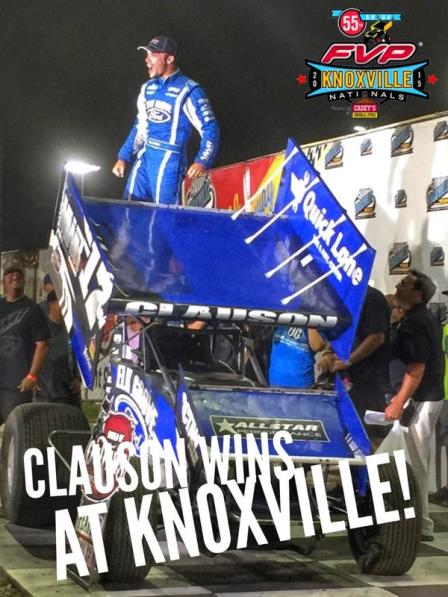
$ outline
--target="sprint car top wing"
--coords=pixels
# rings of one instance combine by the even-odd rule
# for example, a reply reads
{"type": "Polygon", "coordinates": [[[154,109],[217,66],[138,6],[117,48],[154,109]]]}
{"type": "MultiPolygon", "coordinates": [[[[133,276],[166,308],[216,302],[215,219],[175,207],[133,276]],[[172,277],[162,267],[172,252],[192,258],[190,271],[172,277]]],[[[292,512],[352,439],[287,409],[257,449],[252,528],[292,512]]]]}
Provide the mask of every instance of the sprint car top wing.
{"type": "Polygon", "coordinates": [[[374,253],[299,148],[291,140],[288,145],[282,182],[274,216],[246,213],[244,208],[238,212],[156,205],[146,203],[82,198],[71,174],[66,174],[56,213],[51,239],[56,277],[55,284],[84,380],[90,387],[93,382],[93,365],[98,344],[96,337],[103,325],[108,312],[174,319],[195,319],[314,327],[322,329],[342,359],[348,357],[374,257],[374,253]]]}

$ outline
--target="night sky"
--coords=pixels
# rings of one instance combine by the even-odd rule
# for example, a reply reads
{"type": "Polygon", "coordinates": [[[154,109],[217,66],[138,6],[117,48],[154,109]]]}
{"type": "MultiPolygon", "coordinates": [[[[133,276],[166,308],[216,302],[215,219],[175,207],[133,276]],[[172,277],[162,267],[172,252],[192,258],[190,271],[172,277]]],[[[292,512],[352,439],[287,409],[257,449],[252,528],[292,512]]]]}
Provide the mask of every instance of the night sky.
{"type": "Polygon", "coordinates": [[[408,102],[389,102],[382,107],[375,127],[448,109],[448,55],[446,37],[448,0],[427,2],[420,0],[378,0],[361,2],[314,0],[1,0],[1,126],[0,160],[2,156],[0,227],[1,250],[28,249],[47,246],[52,216],[62,164],[67,159],[82,159],[102,166],[102,171],[85,179],[85,190],[87,195],[119,198],[124,184],[110,173],[117,151],[127,134],[135,116],[137,92],[145,79],[144,53],[135,51],[137,46],[146,43],[157,34],[170,35],[179,42],[178,64],[186,74],[201,83],[206,90],[219,120],[222,134],[221,147],[216,165],[222,165],[282,150],[289,135],[302,144],[352,132],[355,122],[340,101],[330,105],[325,98],[305,100],[306,89],[295,82],[298,73],[308,74],[304,59],[319,60],[329,43],[344,41],[334,19],[329,18],[329,9],[357,7],[365,11],[404,12],[404,22],[393,25],[392,41],[422,43],[412,61],[430,59],[427,73],[435,73],[439,80],[435,86],[426,85],[431,99],[408,98],[408,102]]]}

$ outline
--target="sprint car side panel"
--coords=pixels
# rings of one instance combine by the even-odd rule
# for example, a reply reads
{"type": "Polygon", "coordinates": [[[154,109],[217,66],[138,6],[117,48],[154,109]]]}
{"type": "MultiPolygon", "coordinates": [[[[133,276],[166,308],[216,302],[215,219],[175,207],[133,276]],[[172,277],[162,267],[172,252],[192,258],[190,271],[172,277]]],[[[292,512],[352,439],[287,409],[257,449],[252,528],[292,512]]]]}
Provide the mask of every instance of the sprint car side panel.
{"type": "MultiPolygon", "coordinates": [[[[181,412],[183,408],[188,414],[187,420],[194,419],[189,426],[195,433],[185,433],[190,437],[201,435],[207,437],[240,434],[243,438],[243,450],[246,446],[245,435],[250,433],[259,439],[264,432],[271,440],[277,431],[289,431],[294,443],[284,445],[285,450],[291,457],[324,459],[329,458],[362,458],[371,453],[370,443],[352,403],[344,388],[342,382],[338,381],[337,392],[315,392],[299,390],[280,390],[201,388],[202,389],[183,388],[178,397],[177,411],[181,412]]],[[[270,440],[270,454],[277,454],[270,440]]]]}

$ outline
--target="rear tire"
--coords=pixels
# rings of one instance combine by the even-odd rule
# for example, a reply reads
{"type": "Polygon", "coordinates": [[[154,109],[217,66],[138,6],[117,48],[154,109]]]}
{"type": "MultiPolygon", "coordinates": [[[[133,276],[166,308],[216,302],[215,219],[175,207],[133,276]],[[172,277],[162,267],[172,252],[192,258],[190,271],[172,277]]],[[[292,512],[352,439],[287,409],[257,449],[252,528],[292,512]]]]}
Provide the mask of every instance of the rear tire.
{"type": "MultiPolygon", "coordinates": [[[[56,510],[68,508],[74,518],[81,494],[72,496],[50,497],[48,487],[48,466],[46,449],[49,445],[48,437],[53,430],[69,431],[89,431],[89,425],[82,411],[78,408],[62,404],[48,403],[31,403],[18,406],[9,415],[5,426],[1,453],[0,474],[0,494],[6,517],[13,523],[29,527],[49,526],[54,524],[54,514],[56,510]],[[43,465],[33,467],[34,487],[40,479],[45,482],[46,490],[41,498],[32,498],[26,493],[24,471],[24,453],[30,448],[38,448],[45,459],[43,465]]],[[[60,435],[56,444],[61,453],[70,464],[72,447],[77,443],[86,444],[88,440],[88,435],[74,434],[60,435]]],[[[69,480],[69,472],[56,454],[57,486],[68,488],[69,480]]]]}
{"type": "MultiPolygon", "coordinates": [[[[408,464],[407,469],[411,499],[405,502],[403,498],[401,486],[397,470],[394,463],[383,464],[379,469],[381,481],[390,481],[392,491],[384,496],[386,510],[398,510],[400,514],[400,520],[396,522],[380,524],[348,531],[349,542],[354,557],[363,573],[377,575],[401,575],[407,572],[414,563],[421,538],[422,513],[420,493],[415,478],[408,464]],[[404,508],[414,506],[415,518],[405,519],[404,514],[404,508]]],[[[363,505],[359,507],[360,515],[372,514],[373,508],[368,495],[363,505]]]]}

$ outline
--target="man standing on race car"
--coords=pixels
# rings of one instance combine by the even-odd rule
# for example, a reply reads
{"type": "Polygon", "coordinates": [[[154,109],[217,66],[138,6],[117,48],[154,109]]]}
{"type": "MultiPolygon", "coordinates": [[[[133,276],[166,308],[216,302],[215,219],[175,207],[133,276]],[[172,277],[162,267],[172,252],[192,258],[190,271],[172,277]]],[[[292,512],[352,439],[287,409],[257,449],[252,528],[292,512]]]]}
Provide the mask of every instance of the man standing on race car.
{"type": "Polygon", "coordinates": [[[122,178],[128,163],[135,157],[134,164],[127,181],[125,189],[125,198],[129,200],[151,201],[156,203],[171,204],[178,203],[180,187],[185,173],[191,180],[203,174],[211,166],[217,153],[219,141],[219,130],[217,122],[208,99],[199,84],[182,74],[176,65],[177,43],[169,37],[156,36],[147,45],[138,48],[146,51],[145,61],[150,79],[142,86],[137,102],[138,112],[136,120],[125,142],[118,153],[118,159],[112,170],[115,175],[122,178]],[[200,147],[193,164],[187,169],[187,149],[192,127],[196,129],[201,137],[200,147]]]}

